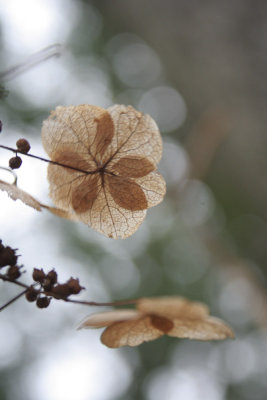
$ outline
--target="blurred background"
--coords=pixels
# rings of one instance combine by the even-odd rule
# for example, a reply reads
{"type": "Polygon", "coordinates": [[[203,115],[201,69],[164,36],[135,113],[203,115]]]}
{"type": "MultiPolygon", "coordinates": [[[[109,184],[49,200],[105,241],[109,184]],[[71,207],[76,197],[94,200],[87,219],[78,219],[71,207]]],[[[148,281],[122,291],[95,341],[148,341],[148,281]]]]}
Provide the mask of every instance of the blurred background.
{"type": "MultiPolygon", "coordinates": [[[[63,220],[44,212],[38,213],[19,202],[12,202],[5,193],[0,192],[0,237],[5,244],[19,249],[20,261],[28,272],[22,279],[29,283],[32,267],[56,268],[62,282],[71,276],[78,277],[86,289],[79,298],[97,301],[109,301],[143,296],[180,295],[207,303],[213,314],[226,320],[235,330],[236,340],[203,343],[164,337],[136,348],[108,349],[100,343],[100,330],[76,331],[75,326],[84,316],[100,309],[55,302],[43,311],[22,299],[1,312],[0,371],[0,400],[159,400],[163,398],[171,400],[265,400],[267,395],[267,283],[267,222],[267,135],[266,90],[267,52],[267,4],[264,0],[206,1],[186,0],[111,1],[53,0],[0,0],[0,72],[1,82],[0,118],[3,124],[1,144],[13,146],[18,138],[24,137],[30,141],[33,154],[45,156],[40,136],[42,122],[56,106],[87,103],[107,107],[115,103],[130,104],[153,117],[159,125],[164,143],[164,153],[159,169],[167,181],[167,194],[162,204],[150,210],[141,228],[130,239],[115,241],[104,237],[82,224],[63,220]],[[10,68],[23,62],[25,67],[10,68]]],[[[25,157],[18,173],[18,185],[45,203],[49,203],[45,164],[25,157]]],[[[0,281],[0,305],[18,293],[18,289],[0,281]]],[[[6,167],[12,154],[0,149],[0,165],[6,167]]],[[[1,171],[0,179],[12,180],[5,171],[1,171]]]]}

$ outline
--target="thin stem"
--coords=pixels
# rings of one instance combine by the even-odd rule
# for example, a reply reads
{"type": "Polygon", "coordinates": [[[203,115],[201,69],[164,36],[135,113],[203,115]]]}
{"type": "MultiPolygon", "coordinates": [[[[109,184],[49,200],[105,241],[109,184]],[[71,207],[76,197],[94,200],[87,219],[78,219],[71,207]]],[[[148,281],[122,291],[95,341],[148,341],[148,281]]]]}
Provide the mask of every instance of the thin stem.
{"type": "Polygon", "coordinates": [[[16,296],[2,306],[0,308],[0,312],[10,305],[11,304],[17,300],[21,297],[27,292],[28,288],[24,290],[16,296]]]}
{"type": "MultiPolygon", "coordinates": [[[[63,300],[66,302],[71,302],[71,303],[84,305],[91,306],[120,306],[124,305],[135,304],[137,301],[137,299],[123,300],[116,301],[112,302],[99,302],[91,301],[75,300],[67,298],[66,299],[60,298],[56,298],[58,300],[63,300]]],[[[31,287],[21,282],[8,278],[6,275],[0,274],[0,279],[4,280],[2,281],[7,281],[22,287],[25,288],[25,292],[31,287]]],[[[53,293],[54,292],[44,291],[40,290],[39,293],[42,294],[55,298],[53,293]]],[[[4,309],[6,306],[5,304],[4,309]]],[[[0,310],[1,312],[1,307],[0,310]]]]}
{"type": "Polygon", "coordinates": [[[31,68],[39,64],[44,61],[54,57],[57,57],[61,55],[61,45],[59,44],[53,44],[33,54],[29,57],[22,63],[14,66],[5,71],[1,72],[0,73],[0,81],[7,81],[12,79],[20,75],[31,68]]]}
{"type": "Polygon", "coordinates": [[[67,299],[64,301],[69,302],[83,305],[96,306],[120,306],[132,304],[136,304],[137,300],[138,299],[125,300],[110,302],[101,302],[87,301],[77,300],[67,299]]]}
{"type": "Polygon", "coordinates": [[[9,147],[8,146],[0,145],[0,148],[2,148],[6,150],[11,151],[17,154],[18,153],[32,158],[37,159],[44,162],[50,163],[54,165],[60,166],[66,168],[67,168],[90,175],[91,174],[95,174],[101,171],[98,168],[94,171],[88,171],[65,164],[55,161],[50,160],[42,157],[27,153],[20,151],[20,150],[9,147]]]}
{"type": "Polygon", "coordinates": [[[1,166],[0,165],[0,169],[4,170],[9,172],[13,175],[14,179],[13,185],[17,185],[17,176],[16,174],[12,169],[1,166]]]}
{"type": "Polygon", "coordinates": [[[29,286],[21,282],[12,280],[12,279],[5,275],[1,274],[0,275],[0,279],[2,279],[4,281],[10,282],[22,287],[28,290],[29,288],[29,286]]]}

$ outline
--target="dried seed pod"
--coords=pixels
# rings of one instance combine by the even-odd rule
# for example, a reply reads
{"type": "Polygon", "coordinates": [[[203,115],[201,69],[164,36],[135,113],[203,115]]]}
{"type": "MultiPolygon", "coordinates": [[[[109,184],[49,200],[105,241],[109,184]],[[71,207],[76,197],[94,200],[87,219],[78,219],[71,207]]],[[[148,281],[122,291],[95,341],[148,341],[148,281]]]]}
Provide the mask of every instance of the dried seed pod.
{"type": "Polygon", "coordinates": [[[12,169],[16,169],[20,168],[20,167],[22,163],[22,159],[18,156],[10,158],[9,163],[9,167],[12,169]]]}
{"type": "Polygon", "coordinates": [[[20,139],[16,142],[17,149],[22,152],[24,153],[28,153],[31,147],[29,143],[26,139],[22,138],[20,139]]]}
{"type": "Polygon", "coordinates": [[[52,270],[48,272],[47,277],[50,281],[52,286],[53,285],[56,283],[57,283],[57,272],[54,270],[52,270]]]}
{"type": "Polygon", "coordinates": [[[45,296],[43,297],[38,297],[36,303],[37,307],[40,308],[47,308],[49,306],[51,299],[45,296]]]}
{"type": "Polygon", "coordinates": [[[52,287],[52,284],[50,279],[46,276],[44,280],[42,282],[42,286],[45,291],[50,291],[52,287]]]}
{"type": "Polygon", "coordinates": [[[38,295],[38,291],[37,291],[31,286],[28,290],[25,295],[26,299],[30,302],[32,302],[36,301],[38,295]]]}
{"type": "Polygon", "coordinates": [[[8,268],[7,275],[10,279],[15,280],[21,276],[20,268],[18,266],[14,265],[13,265],[8,268]]]}
{"type": "Polygon", "coordinates": [[[52,287],[51,292],[55,298],[60,299],[65,299],[72,294],[73,294],[72,289],[68,286],[67,282],[66,284],[57,284],[57,285],[52,287]]]}
{"type": "Polygon", "coordinates": [[[43,270],[44,269],[40,269],[34,268],[32,275],[33,280],[37,282],[42,283],[46,277],[46,275],[43,270]]]}
{"type": "Polygon", "coordinates": [[[12,266],[16,264],[17,261],[16,250],[9,247],[10,246],[4,247],[3,244],[1,249],[0,247],[0,268],[8,265],[12,266]]]}
{"type": "Polygon", "coordinates": [[[79,279],[75,279],[71,277],[67,282],[67,284],[72,294],[76,294],[80,293],[80,292],[83,288],[83,286],[82,288],[79,282],[79,279]]]}

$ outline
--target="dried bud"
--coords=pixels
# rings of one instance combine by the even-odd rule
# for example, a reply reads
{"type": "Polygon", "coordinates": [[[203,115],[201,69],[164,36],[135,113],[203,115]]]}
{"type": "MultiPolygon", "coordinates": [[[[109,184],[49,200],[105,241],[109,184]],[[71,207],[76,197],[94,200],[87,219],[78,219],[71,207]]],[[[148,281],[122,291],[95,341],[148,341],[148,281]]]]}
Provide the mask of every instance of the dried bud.
{"type": "Polygon", "coordinates": [[[26,299],[30,302],[32,302],[36,300],[38,295],[38,291],[36,291],[31,285],[25,295],[26,299]]]}
{"type": "Polygon", "coordinates": [[[40,308],[47,308],[49,306],[51,299],[45,296],[43,297],[38,297],[36,303],[37,307],[40,308]]]}
{"type": "Polygon", "coordinates": [[[16,142],[17,148],[20,151],[24,153],[28,153],[31,147],[29,143],[26,139],[22,138],[20,139],[16,142]]]}
{"type": "Polygon", "coordinates": [[[12,266],[16,264],[17,261],[16,250],[13,249],[9,247],[10,246],[4,247],[2,244],[0,250],[0,268],[8,265],[12,266]]]}
{"type": "Polygon", "coordinates": [[[14,265],[12,266],[10,266],[7,272],[7,275],[10,279],[15,280],[21,276],[20,268],[18,266],[14,265]]]}
{"type": "Polygon", "coordinates": [[[53,285],[56,283],[57,283],[57,272],[54,270],[52,270],[48,272],[47,277],[50,281],[52,286],[53,285]]]}
{"type": "Polygon", "coordinates": [[[17,169],[21,166],[22,162],[22,159],[18,156],[10,158],[9,163],[9,167],[12,169],[17,169]]]}
{"type": "Polygon", "coordinates": [[[70,288],[67,283],[65,284],[57,284],[57,285],[52,287],[51,292],[54,296],[55,298],[60,299],[66,299],[70,294],[71,296],[72,292],[70,288]]]}
{"type": "Polygon", "coordinates": [[[37,282],[42,283],[46,277],[46,275],[43,270],[44,269],[40,269],[34,268],[32,275],[33,280],[37,282]]]}
{"type": "Polygon", "coordinates": [[[84,288],[80,286],[79,279],[75,279],[71,277],[67,282],[67,284],[71,292],[71,294],[76,294],[80,293],[81,290],[84,289],[84,288]]]}
{"type": "Polygon", "coordinates": [[[45,291],[50,291],[52,287],[52,284],[50,279],[46,276],[44,280],[42,282],[42,286],[45,291]]]}

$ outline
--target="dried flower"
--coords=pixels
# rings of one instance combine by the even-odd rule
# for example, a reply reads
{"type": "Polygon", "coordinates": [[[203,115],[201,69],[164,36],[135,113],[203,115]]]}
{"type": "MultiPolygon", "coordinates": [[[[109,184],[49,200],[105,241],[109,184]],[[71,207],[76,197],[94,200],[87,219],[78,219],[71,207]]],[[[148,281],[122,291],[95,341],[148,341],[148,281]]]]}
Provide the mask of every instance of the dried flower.
{"type": "Polygon", "coordinates": [[[43,281],[46,277],[46,275],[44,271],[43,270],[43,269],[34,268],[32,275],[33,280],[37,282],[42,283],[43,281]]]}
{"type": "Polygon", "coordinates": [[[9,265],[12,266],[16,264],[17,260],[16,250],[8,246],[6,247],[2,245],[2,241],[1,243],[0,250],[0,268],[4,267],[9,265]]]}
{"type": "Polygon", "coordinates": [[[42,288],[46,291],[50,291],[53,285],[50,279],[46,277],[42,282],[42,288]]]}
{"type": "Polygon", "coordinates": [[[233,338],[234,334],[230,327],[220,319],[210,316],[209,311],[207,306],[198,302],[191,302],[184,298],[176,296],[169,297],[149,298],[142,298],[136,301],[136,309],[125,309],[93,314],[82,321],[77,329],[106,327],[101,337],[102,343],[109,347],[114,348],[125,346],[138,346],[144,342],[154,340],[166,334],[174,337],[201,340],[221,340],[228,337],[233,338]]]}
{"type": "Polygon", "coordinates": [[[58,299],[65,299],[72,294],[72,291],[68,284],[69,283],[64,283],[66,284],[58,284],[52,287],[51,289],[51,293],[53,296],[54,297],[58,299]]]}
{"type": "Polygon", "coordinates": [[[49,271],[47,275],[47,279],[49,279],[51,283],[51,285],[55,285],[53,284],[57,283],[57,273],[54,269],[50,271],[49,271]]]}
{"type": "Polygon", "coordinates": [[[83,286],[82,288],[79,282],[79,278],[75,279],[71,277],[67,282],[67,284],[71,292],[71,294],[78,294],[80,293],[83,288],[84,290],[83,286]]]}
{"type": "Polygon", "coordinates": [[[25,295],[26,299],[30,302],[32,302],[36,301],[37,297],[39,292],[36,290],[31,286],[27,291],[25,295]]]}
{"type": "Polygon", "coordinates": [[[50,183],[50,196],[57,206],[98,231],[112,238],[125,238],[133,234],[145,218],[147,209],[161,202],[165,193],[165,182],[156,170],[156,166],[161,157],[162,151],[161,137],[157,126],[152,118],[139,112],[130,106],[114,105],[106,110],[99,107],[88,105],[57,107],[43,124],[42,135],[43,145],[51,160],[67,167],[50,164],[48,168],[48,179],[50,183]]]}
{"type": "Polygon", "coordinates": [[[10,279],[15,280],[21,276],[20,267],[17,266],[17,265],[13,265],[9,267],[7,271],[7,275],[10,279]]]}

